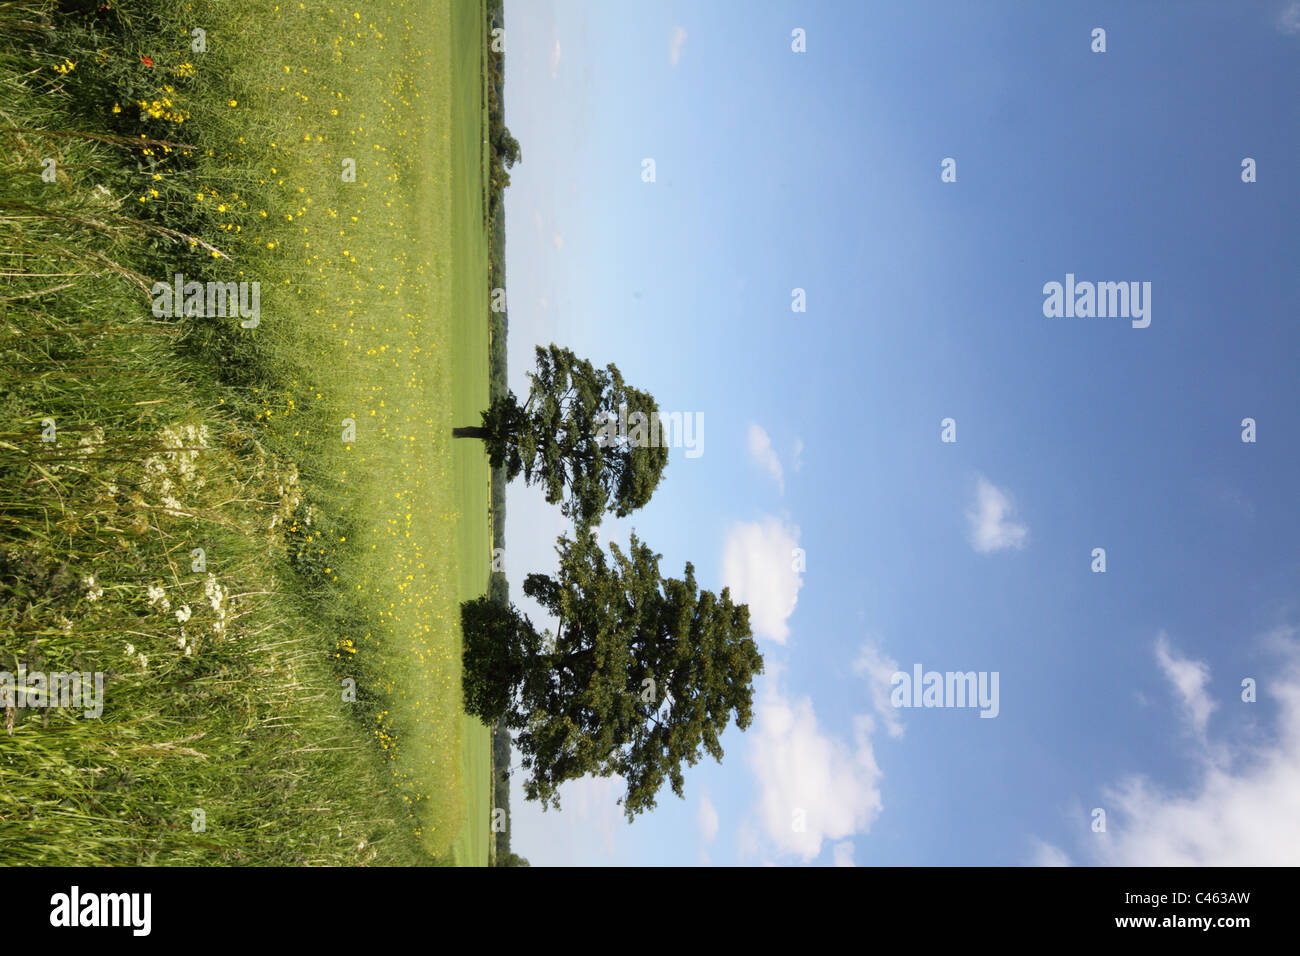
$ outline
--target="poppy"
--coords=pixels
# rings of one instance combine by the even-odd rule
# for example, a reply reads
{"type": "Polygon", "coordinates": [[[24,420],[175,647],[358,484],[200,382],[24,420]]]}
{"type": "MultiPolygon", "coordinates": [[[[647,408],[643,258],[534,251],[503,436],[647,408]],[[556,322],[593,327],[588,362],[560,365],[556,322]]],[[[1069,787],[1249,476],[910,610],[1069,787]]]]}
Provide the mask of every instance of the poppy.
{"type": "Polygon", "coordinates": [[[154,62],[151,57],[147,56],[142,56],[141,61],[145,66],[150,67],[154,66],[154,62]]]}

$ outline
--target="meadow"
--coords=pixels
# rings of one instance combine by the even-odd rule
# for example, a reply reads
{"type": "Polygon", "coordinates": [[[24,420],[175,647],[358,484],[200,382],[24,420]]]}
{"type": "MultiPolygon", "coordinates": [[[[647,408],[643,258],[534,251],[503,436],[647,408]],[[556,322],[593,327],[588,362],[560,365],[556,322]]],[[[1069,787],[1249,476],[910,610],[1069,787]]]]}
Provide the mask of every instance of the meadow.
{"type": "Polygon", "coordinates": [[[452,425],[473,423],[488,402],[489,292],[484,100],[485,16],[481,3],[387,0],[360,5],[219,0],[0,4],[0,669],[105,671],[105,712],[93,720],[65,708],[7,708],[0,738],[0,843],[9,864],[487,864],[491,797],[489,730],[461,711],[459,602],[486,591],[491,551],[488,465],[478,442],[451,442],[452,425]],[[260,319],[253,329],[230,317],[152,315],[150,288],[180,273],[186,280],[260,283],[260,319]]]}

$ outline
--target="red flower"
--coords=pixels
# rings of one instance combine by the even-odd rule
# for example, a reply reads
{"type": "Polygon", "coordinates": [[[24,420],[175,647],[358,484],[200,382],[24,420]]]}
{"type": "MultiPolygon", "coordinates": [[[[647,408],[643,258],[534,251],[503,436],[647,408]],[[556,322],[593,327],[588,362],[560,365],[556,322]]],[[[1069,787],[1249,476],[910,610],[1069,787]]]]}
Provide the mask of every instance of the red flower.
{"type": "Polygon", "coordinates": [[[150,67],[154,66],[154,61],[148,56],[142,56],[141,61],[145,66],[150,67]]]}

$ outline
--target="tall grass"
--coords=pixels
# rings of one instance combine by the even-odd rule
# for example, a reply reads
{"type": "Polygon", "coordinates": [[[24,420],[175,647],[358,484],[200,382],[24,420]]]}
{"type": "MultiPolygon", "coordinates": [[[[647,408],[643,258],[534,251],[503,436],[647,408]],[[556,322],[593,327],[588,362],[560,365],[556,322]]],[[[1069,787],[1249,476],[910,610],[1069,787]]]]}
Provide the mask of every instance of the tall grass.
{"type": "Polygon", "coordinates": [[[449,411],[442,326],[420,312],[436,290],[433,254],[412,251],[416,189],[401,178],[417,168],[419,144],[402,123],[420,95],[412,64],[389,64],[394,49],[415,60],[423,51],[423,4],[383,3],[383,28],[340,10],[287,10],[275,19],[253,2],[0,3],[0,670],[106,671],[104,715],[89,720],[74,710],[9,708],[0,737],[0,843],[10,864],[432,863],[446,853],[465,816],[459,768],[459,663],[453,538],[459,523],[445,463],[449,411]],[[179,271],[188,279],[261,282],[264,320],[256,330],[225,318],[155,318],[148,288],[179,271]],[[341,154],[357,157],[359,188],[349,191],[336,172],[341,154]],[[190,50],[191,29],[206,26],[208,52],[190,50]],[[343,417],[360,424],[355,442],[341,439],[343,417]],[[345,700],[343,679],[356,680],[356,700],[345,700]]]}

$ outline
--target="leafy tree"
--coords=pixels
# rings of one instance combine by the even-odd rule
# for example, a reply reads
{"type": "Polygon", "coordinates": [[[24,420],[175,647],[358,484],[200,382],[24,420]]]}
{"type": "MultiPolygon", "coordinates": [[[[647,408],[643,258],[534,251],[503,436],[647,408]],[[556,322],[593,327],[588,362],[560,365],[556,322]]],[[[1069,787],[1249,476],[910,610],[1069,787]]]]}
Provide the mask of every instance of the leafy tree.
{"type": "Polygon", "coordinates": [[[669,456],[666,444],[650,425],[658,410],[653,395],[626,385],[614,364],[598,369],[569,350],[555,345],[536,348],[536,368],[531,374],[528,401],[521,406],[512,391],[496,398],[482,414],[482,426],[454,428],[453,436],[483,439],[493,468],[505,468],[507,480],[512,480],[522,472],[526,482],[543,485],[548,503],[560,503],[562,512],[582,526],[597,524],[605,509],[623,517],[646,503],[658,485],[669,456]],[[628,422],[627,434],[616,434],[615,422],[628,422]]]}
{"type": "Polygon", "coordinates": [[[507,127],[501,126],[494,134],[492,143],[495,155],[506,169],[512,168],[516,163],[521,161],[521,150],[520,145],[510,132],[507,127]]]}
{"type": "Polygon", "coordinates": [[[511,851],[506,851],[498,854],[495,865],[499,867],[530,867],[528,860],[511,851]]]}
{"type": "MultiPolygon", "coordinates": [[[[724,753],[718,740],[732,715],[742,731],[752,723],[753,677],[762,671],[762,658],[751,635],[748,606],[733,604],[727,588],[719,595],[697,589],[693,566],[687,562],[683,579],[661,577],[658,555],[632,534],[627,553],[612,543],[608,561],[589,528],[579,528],[574,540],[562,535],[556,546],[561,562],[556,576],[529,574],[523,590],[559,619],[554,634],[548,633],[521,673],[517,668],[498,678],[494,690],[474,689],[474,699],[509,704],[498,715],[517,733],[514,743],[528,776],[524,783],[525,796],[557,807],[560,784],[589,774],[624,777],[628,788],[621,801],[629,819],[653,806],[666,779],[679,797],[683,791],[682,763],[696,764],[704,751],[720,761],[724,753]]],[[[469,658],[468,632],[465,673],[494,677],[469,658]]]]}
{"type": "Polygon", "coordinates": [[[510,174],[499,163],[495,163],[490,167],[489,184],[490,188],[494,193],[498,193],[510,185],[510,174]]]}
{"type": "Polygon", "coordinates": [[[531,660],[540,650],[541,640],[527,618],[512,605],[504,606],[484,596],[462,603],[461,611],[464,640],[462,681],[465,712],[481,717],[490,724],[509,707],[511,688],[523,679],[531,660]]]}

